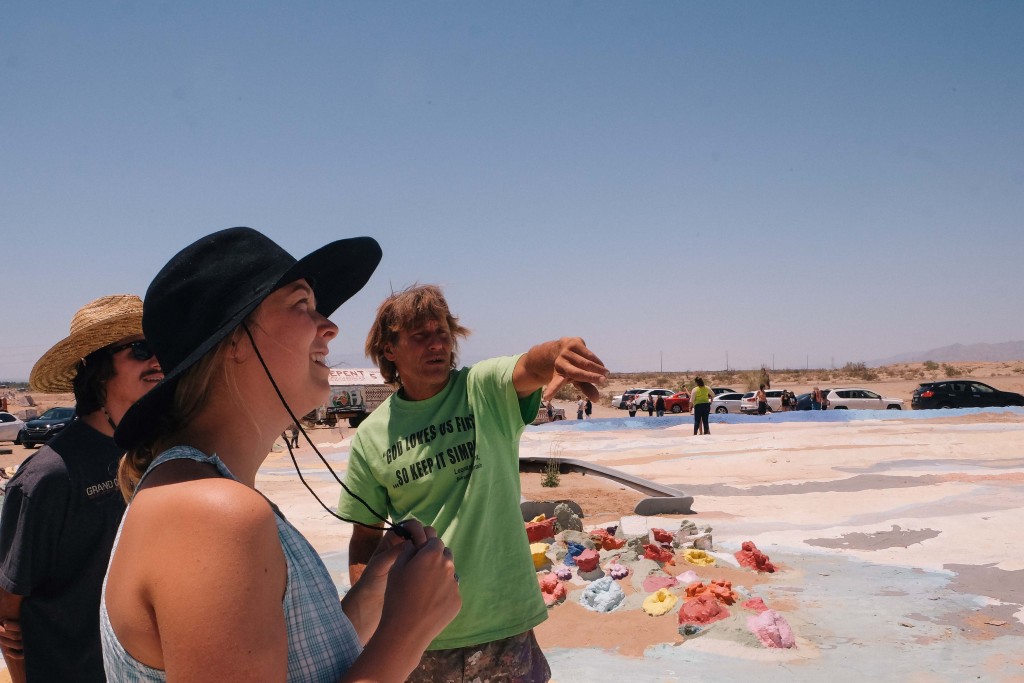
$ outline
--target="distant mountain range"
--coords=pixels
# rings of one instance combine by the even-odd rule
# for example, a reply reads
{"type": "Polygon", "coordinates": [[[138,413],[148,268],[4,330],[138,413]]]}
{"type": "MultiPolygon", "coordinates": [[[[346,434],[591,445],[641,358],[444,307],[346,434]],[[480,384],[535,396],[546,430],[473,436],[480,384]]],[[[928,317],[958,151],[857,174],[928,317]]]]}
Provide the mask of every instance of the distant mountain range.
{"type": "Polygon", "coordinates": [[[873,361],[868,365],[879,366],[900,363],[931,361],[942,362],[987,361],[991,362],[1024,360],[1024,340],[1004,342],[992,344],[984,343],[965,345],[959,343],[921,352],[911,352],[873,361]]]}

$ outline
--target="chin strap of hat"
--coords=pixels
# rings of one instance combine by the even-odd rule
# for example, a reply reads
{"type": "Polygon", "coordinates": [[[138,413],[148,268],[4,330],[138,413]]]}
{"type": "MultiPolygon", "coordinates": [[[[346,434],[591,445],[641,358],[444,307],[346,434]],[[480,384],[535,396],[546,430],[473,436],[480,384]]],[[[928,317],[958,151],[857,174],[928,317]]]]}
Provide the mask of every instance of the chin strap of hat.
{"type": "MultiPolygon", "coordinates": [[[[341,485],[344,491],[361,503],[370,513],[379,519],[398,536],[407,540],[411,540],[411,533],[399,524],[392,523],[385,517],[372,508],[364,499],[350,489],[335,472],[316,446],[311,440],[285,399],[263,358],[247,324],[243,322],[242,327],[249,339],[253,349],[280,401],[298,429],[336,481],[341,485]]],[[[298,465],[290,443],[285,442],[292,462],[301,482],[322,507],[330,514],[339,520],[365,527],[375,529],[379,527],[343,517],[332,509],[321,500],[306,481],[298,465]]]]}

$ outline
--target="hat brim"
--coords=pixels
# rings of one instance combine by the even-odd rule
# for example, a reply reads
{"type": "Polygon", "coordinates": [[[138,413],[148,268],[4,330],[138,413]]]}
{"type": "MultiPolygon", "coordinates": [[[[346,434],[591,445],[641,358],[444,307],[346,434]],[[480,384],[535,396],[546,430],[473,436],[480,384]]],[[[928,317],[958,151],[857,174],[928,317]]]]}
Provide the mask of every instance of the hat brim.
{"type": "Polygon", "coordinates": [[[142,311],[134,311],[123,315],[107,318],[76,331],[50,348],[35,364],[30,372],[29,385],[32,390],[47,393],[65,393],[73,391],[73,381],[76,375],[79,362],[88,355],[127,337],[142,335],[142,311]]]}
{"type": "Polygon", "coordinates": [[[334,241],[318,249],[293,264],[272,284],[255,291],[252,298],[174,368],[165,372],[164,378],[127,410],[117,426],[114,437],[117,444],[127,450],[132,448],[154,428],[157,416],[170,408],[178,381],[184,374],[242,323],[273,291],[296,280],[305,279],[310,283],[316,298],[318,312],[326,317],[331,315],[345,302],[364,287],[381,260],[382,252],[377,242],[367,236],[334,241]]]}

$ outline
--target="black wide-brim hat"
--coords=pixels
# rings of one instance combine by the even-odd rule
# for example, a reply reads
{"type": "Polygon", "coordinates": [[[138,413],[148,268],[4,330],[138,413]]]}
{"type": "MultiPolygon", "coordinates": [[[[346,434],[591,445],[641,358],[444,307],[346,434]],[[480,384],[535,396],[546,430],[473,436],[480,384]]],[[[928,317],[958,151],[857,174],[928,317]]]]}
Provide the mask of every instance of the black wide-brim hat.
{"type": "Polygon", "coordinates": [[[245,226],[220,231],[202,238],[180,251],[162,268],[148,288],[143,307],[142,328],[164,372],[164,378],[126,412],[116,429],[115,440],[121,448],[131,449],[156,428],[158,415],[170,408],[177,384],[182,375],[236,328],[273,291],[296,280],[305,279],[314,290],[318,312],[327,317],[364,286],[380,261],[382,253],[378,243],[368,236],[334,241],[297,260],[265,235],[245,226]]]}

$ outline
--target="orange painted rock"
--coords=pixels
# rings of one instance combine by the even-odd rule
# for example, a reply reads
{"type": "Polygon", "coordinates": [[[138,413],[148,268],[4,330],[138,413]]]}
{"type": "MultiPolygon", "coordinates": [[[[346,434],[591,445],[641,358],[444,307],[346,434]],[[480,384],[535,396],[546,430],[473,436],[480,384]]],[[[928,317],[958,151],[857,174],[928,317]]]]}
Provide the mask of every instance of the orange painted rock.
{"type": "Polygon", "coordinates": [[[727,605],[733,604],[736,600],[737,595],[731,588],[731,582],[724,580],[713,580],[706,584],[699,582],[693,583],[687,586],[685,592],[688,597],[695,597],[701,595],[709,595],[721,603],[727,605]]]}
{"type": "Polygon", "coordinates": [[[672,542],[674,538],[674,535],[663,529],[657,528],[651,528],[650,534],[654,541],[658,543],[667,544],[672,542]]]}
{"type": "Polygon", "coordinates": [[[742,543],[741,550],[735,553],[735,557],[741,566],[761,572],[774,573],[776,569],[775,565],[771,563],[769,557],[759,550],[752,541],[747,541],[742,543]]]}
{"type": "Polygon", "coordinates": [[[554,537],[554,525],[556,518],[550,518],[526,523],[526,529],[529,542],[534,543],[541,541],[545,539],[554,537]]]}
{"type": "Polygon", "coordinates": [[[613,550],[621,548],[625,545],[627,539],[617,538],[611,534],[605,529],[596,529],[590,533],[594,543],[602,549],[607,550],[613,550]]]}

